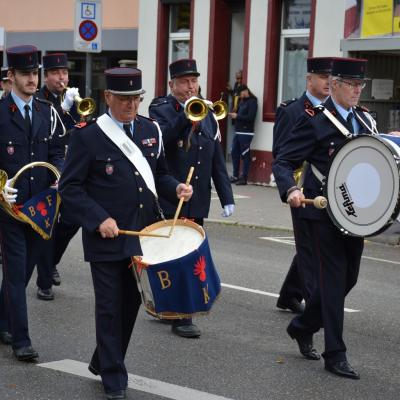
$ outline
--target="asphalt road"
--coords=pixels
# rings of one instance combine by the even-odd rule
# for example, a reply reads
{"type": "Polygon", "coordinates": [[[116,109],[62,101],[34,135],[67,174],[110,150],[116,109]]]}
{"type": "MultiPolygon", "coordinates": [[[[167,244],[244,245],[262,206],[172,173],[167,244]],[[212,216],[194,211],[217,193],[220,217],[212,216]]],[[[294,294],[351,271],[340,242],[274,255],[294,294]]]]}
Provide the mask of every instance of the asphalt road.
{"type": "MultiPolygon", "coordinates": [[[[398,248],[375,243],[367,243],[358,284],[348,297],[346,307],[358,312],[345,312],[345,339],[347,344],[349,361],[361,373],[361,381],[355,381],[339,378],[324,371],[322,361],[308,361],[299,356],[296,344],[287,336],[285,329],[293,315],[275,309],[276,297],[294,252],[292,241],[280,238],[289,234],[282,232],[208,223],[206,226],[214,260],[219,269],[222,283],[240,288],[225,287],[210,315],[197,318],[196,322],[203,332],[200,340],[175,337],[170,331],[170,325],[152,319],[144,311],[140,312],[125,362],[130,373],[138,376],[130,378],[134,389],[128,389],[128,399],[248,400],[371,399],[398,400],[400,391],[400,317],[400,265],[398,248]],[[154,394],[158,386],[161,394],[154,394]],[[169,388],[166,383],[177,385],[169,388]]],[[[103,399],[102,385],[96,380],[80,375],[79,368],[71,368],[68,373],[59,371],[62,360],[73,360],[85,369],[91,355],[94,345],[94,305],[89,265],[83,263],[80,238],[76,237],[71,244],[59,269],[62,276],[62,285],[55,289],[56,301],[46,302],[37,300],[34,281],[28,288],[30,331],[34,346],[40,353],[39,364],[17,362],[13,357],[9,347],[0,344],[0,399],[54,400],[59,399],[103,399]],[[48,362],[54,369],[40,367],[48,362]]],[[[316,348],[323,350],[323,337],[320,332],[315,338],[316,348]]]]}

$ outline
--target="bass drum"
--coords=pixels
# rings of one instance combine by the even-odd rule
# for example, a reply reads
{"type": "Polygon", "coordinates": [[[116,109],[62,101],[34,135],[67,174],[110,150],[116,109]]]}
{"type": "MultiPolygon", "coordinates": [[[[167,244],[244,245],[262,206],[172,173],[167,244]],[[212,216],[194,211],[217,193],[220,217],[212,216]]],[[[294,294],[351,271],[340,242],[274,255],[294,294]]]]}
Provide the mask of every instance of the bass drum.
{"type": "Polygon", "coordinates": [[[334,224],[345,234],[353,236],[373,236],[382,232],[390,226],[396,218],[400,210],[399,187],[400,137],[389,135],[372,136],[368,135],[360,135],[346,141],[334,154],[329,165],[326,180],[324,186],[324,194],[328,200],[327,211],[334,224]]]}

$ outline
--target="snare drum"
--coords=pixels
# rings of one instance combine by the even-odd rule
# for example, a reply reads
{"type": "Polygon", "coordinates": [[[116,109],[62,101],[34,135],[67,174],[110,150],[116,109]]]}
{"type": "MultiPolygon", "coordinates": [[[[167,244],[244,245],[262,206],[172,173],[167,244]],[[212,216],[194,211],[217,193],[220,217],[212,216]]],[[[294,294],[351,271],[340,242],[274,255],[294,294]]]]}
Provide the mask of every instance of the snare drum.
{"type": "Polygon", "coordinates": [[[356,236],[371,236],[379,234],[389,227],[397,216],[400,210],[399,193],[399,180],[400,138],[389,135],[372,136],[368,135],[360,135],[348,140],[334,153],[329,166],[324,188],[324,194],[328,200],[328,213],[334,224],[345,234],[356,236]]]}
{"type": "MultiPolygon", "coordinates": [[[[211,308],[221,289],[220,280],[212,259],[206,235],[203,228],[190,220],[177,220],[170,238],[141,236],[140,240],[143,256],[133,256],[133,268],[146,312],[160,319],[170,319],[189,318],[195,314],[208,312],[211,308]]],[[[146,227],[142,232],[168,235],[170,231],[173,220],[165,220],[146,227]]]]}

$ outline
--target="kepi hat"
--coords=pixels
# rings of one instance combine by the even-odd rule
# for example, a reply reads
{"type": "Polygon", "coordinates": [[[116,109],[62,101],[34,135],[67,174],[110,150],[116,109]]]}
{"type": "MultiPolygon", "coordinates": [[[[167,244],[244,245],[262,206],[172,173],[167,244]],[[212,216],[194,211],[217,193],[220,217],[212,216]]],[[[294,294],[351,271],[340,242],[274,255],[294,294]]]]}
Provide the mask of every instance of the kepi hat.
{"type": "Polygon", "coordinates": [[[127,67],[117,67],[115,68],[108,69],[103,73],[105,73],[106,83],[106,89],[110,92],[114,94],[125,95],[140,95],[146,92],[142,87],[142,73],[140,69],[127,67]]]}

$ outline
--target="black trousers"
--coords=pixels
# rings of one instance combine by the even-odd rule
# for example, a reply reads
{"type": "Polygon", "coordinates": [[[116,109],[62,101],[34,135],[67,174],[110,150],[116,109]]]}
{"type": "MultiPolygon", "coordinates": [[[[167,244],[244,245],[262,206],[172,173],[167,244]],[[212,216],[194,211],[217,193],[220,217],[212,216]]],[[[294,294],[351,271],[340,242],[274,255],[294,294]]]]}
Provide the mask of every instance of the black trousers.
{"type": "Polygon", "coordinates": [[[80,225],[71,224],[66,221],[60,213],[60,218],[54,228],[54,232],[51,239],[48,242],[47,250],[40,259],[37,265],[37,286],[42,289],[48,289],[52,287],[52,278],[54,269],[59,263],[70,242],[80,228],[80,225]]]}
{"type": "Polygon", "coordinates": [[[90,262],[95,296],[96,348],[92,357],[91,363],[100,373],[105,391],[110,392],[121,390],[127,388],[127,371],[124,364],[125,356],[141,302],[141,298],[130,266],[131,259],[126,259],[121,261],[105,262],[90,262]]]}
{"type": "Polygon", "coordinates": [[[313,255],[311,241],[311,234],[309,226],[305,220],[299,217],[299,209],[291,208],[292,219],[294,234],[296,249],[296,254],[293,259],[287,275],[280,290],[280,299],[286,299],[295,298],[300,301],[304,298],[307,301],[311,295],[313,289],[316,284],[316,278],[313,265],[313,255]]]}
{"type": "Polygon", "coordinates": [[[14,349],[31,345],[31,340],[29,335],[27,306],[26,295],[26,287],[31,277],[35,265],[45,250],[46,241],[28,225],[16,221],[10,218],[10,222],[1,221],[0,226],[0,239],[3,268],[3,278],[0,295],[0,331],[8,330],[12,334],[13,340],[12,345],[14,349]]]}
{"type": "Polygon", "coordinates": [[[328,220],[320,221],[307,220],[308,224],[312,233],[312,247],[314,254],[315,273],[318,278],[317,282],[308,301],[303,314],[295,317],[291,322],[291,326],[297,331],[312,334],[324,327],[325,349],[323,356],[334,361],[346,359],[346,348],[343,338],[344,308],[345,297],[357,282],[364,243],[364,238],[345,236],[328,220]]]}

